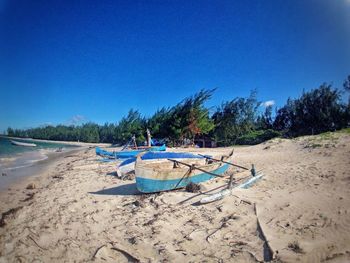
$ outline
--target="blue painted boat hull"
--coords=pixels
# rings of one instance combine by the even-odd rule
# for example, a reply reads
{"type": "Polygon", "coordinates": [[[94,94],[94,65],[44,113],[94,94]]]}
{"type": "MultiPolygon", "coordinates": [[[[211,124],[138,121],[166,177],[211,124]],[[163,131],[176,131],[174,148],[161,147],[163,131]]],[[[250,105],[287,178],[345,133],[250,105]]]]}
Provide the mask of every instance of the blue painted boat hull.
{"type": "MultiPolygon", "coordinates": [[[[182,178],[167,180],[158,180],[146,178],[138,177],[136,175],[136,186],[139,191],[145,193],[150,193],[171,190],[179,188],[183,188],[191,182],[196,183],[201,183],[209,180],[215,178],[215,176],[205,173],[201,173],[190,177],[182,178]]],[[[219,175],[224,173],[228,168],[228,164],[224,164],[217,169],[209,172],[211,172],[219,175]]]]}
{"type": "Polygon", "coordinates": [[[145,151],[146,150],[135,150],[131,151],[125,151],[115,152],[114,154],[115,158],[122,159],[134,157],[138,154],[145,151]]]}
{"type": "Polygon", "coordinates": [[[114,156],[113,152],[110,152],[102,149],[98,147],[96,147],[95,150],[96,155],[102,156],[103,157],[107,157],[114,158],[114,156]]]}
{"type": "Polygon", "coordinates": [[[147,151],[164,151],[166,150],[166,146],[164,145],[161,146],[151,147],[152,148],[136,150],[126,151],[110,152],[102,149],[98,147],[96,147],[95,151],[97,156],[98,155],[104,157],[112,158],[121,159],[131,158],[137,156],[139,153],[147,151]]]}
{"type": "MultiPolygon", "coordinates": [[[[142,161],[143,160],[147,160],[166,159],[202,159],[205,157],[195,154],[189,153],[167,152],[163,152],[149,151],[141,156],[142,161]]],[[[118,166],[116,171],[119,177],[121,177],[130,172],[134,170],[135,168],[136,157],[132,157],[125,160],[121,163],[118,166]]]]}
{"type": "Polygon", "coordinates": [[[152,147],[147,150],[149,151],[166,151],[166,145],[164,144],[160,146],[152,146],[152,147]]]}

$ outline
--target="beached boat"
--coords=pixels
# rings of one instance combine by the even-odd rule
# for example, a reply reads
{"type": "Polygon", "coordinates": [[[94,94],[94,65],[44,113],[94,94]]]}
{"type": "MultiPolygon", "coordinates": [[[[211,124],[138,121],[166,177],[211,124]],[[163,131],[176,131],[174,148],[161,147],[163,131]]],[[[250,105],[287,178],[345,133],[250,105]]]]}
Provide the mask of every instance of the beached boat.
{"type": "Polygon", "coordinates": [[[113,151],[113,152],[102,149],[98,147],[95,148],[96,155],[113,159],[117,159],[130,158],[135,156],[140,153],[144,151],[145,150],[140,150],[122,151],[116,151],[118,152],[113,151]]]}
{"type": "MultiPolygon", "coordinates": [[[[140,158],[143,160],[167,159],[202,159],[205,157],[190,153],[188,153],[168,152],[156,151],[152,151],[142,154],[140,158]]],[[[118,176],[118,177],[122,177],[131,172],[134,171],[135,167],[136,157],[132,157],[125,160],[121,163],[118,166],[116,171],[118,176]]]]}
{"type": "Polygon", "coordinates": [[[233,151],[230,155],[219,158],[221,161],[215,161],[212,159],[201,156],[198,158],[188,159],[190,158],[166,159],[159,159],[143,160],[141,156],[137,156],[135,165],[136,187],[141,192],[147,193],[171,190],[184,187],[191,182],[196,183],[207,181],[218,176],[221,177],[223,173],[227,170],[229,165],[223,161],[229,162],[232,160],[233,151]]]}
{"type": "Polygon", "coordinates": [[[32,147],[36,147],[37,145],[33,143],[28,143],[22,142],[11,140],[10,140],[13,145],[19,146],[32,147]]]}
{"type": "Polygon", "coordinates": [[[136,155],[145,151],[146,150],[139,149],[141,150],[136,150],[124,151],[114,152],[114,157],[117,159],[124,159],[136,156],[136,155]]]}
{"type": "Polygon", "coordinates": [[[134,157],[140,153],[148,151],[164,151],[166,150],[166,146],[164,145],[160,146],[155,146],[145,149],[134,150],[126,151],[114,151],[112,152],[104,150],[98,147],[97,146],[95,150],[97,155],[104,157],[106,157],[116,159],[124,159],[134,157]]]}
{"type": "Polygon", "coordinates": [[[104,150],[99,147],[96,147],[95,150],[96,155],[103,157],[109,157],[114,158],[113,152],[111,152],[104,150]]]}

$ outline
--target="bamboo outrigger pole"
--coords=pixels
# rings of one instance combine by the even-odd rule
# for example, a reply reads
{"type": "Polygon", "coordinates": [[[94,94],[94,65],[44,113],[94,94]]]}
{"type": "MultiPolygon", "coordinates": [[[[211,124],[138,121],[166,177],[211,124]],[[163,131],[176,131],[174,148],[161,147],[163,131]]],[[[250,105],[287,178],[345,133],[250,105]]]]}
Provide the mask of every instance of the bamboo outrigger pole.
{"type": "Polygon", "coordinates": [[[232,166],[233,166],[246,170],[250,170],[252,175],[252,176],[256,176],[256,171],[254,165],[255,164],[252,164],[252,168],[250,169],[246,167],[245,167],[222,160],[210,157],[206,155],[198,154],[198,155],[211,160],[220,162],[231,165],[232,166]]]}
{"type": "Polygon", "coordinates": [[[191,165],[177,160],[171,159],[167,159],[170,161],[175,162],[173,163],[178,163],[188,167],[191,169],[196,169],[203,172],[211,175],[217,177],[224,177],[226,176],[219,175],[205,170],[197,167],[195,165],[191,165]]]}

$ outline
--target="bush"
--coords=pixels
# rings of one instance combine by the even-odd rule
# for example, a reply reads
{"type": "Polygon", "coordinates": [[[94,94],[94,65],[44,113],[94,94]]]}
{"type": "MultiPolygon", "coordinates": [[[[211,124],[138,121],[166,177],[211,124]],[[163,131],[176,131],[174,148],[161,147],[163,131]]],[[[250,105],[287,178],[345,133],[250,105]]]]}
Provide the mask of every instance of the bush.
{"type": "Polygon", "coordinates": [[[236,144],[245,145],[255,145],[271,139],[277,137],[281,136],[281,133],[277,131],[270,129],[266,130],[260,130],[252,131],[249,133],[239,137],[236,142],[236,144]]]}
{"type": "Polygon", "coordinates": [[[341,92],[336,89],[332,89],[331,85],[326,84],[322,84],[319,88],[303,93],[301,97],[297,99],[288,99],[287,104],[278,110],[273,126],[275,130],[286,131],[285,135],[289,136],[312,135],[324,132],[337,130],[347,126],[349,119],[349,114],[347,114],[346,106],[341,101],[341,92]]]}

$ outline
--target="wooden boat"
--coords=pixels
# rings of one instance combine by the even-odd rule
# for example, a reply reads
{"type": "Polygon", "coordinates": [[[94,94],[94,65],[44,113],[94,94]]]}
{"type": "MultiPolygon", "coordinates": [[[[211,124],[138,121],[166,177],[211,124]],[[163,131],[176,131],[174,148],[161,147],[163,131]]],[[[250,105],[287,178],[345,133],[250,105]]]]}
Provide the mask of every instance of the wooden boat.
{"type": "MultiPolygon", "coordinates": [[[[152,151],[142,154],[140,158],[143,160],[167,159],[203,159],[204,157],[202,156],[190,153],[167,152],[158,151],[152,151]]],[[[136,157],[132,157],[125,160],[121,163],[118,166],[116,171],[118,176],[118,177],[122,177],[131,172],[134,171],[135,167],[136,157]]]]}
{"type": "Polygon", "coordinates": [[[125,148],[126,151],[126,149],[131,150],[147,150],[153,148],[159,147],[163,147],[163,145],[159,146],[127,146],[129,147],[125,148]]]}
{"type": "Polygon", "coordinates": [[[11,140],[10,140],[13,145],[19,146],[32,147],[36,147],[37,145],[33,143],[28,143],[22,142],[11,140]]]}
{"type": "Polygon", "coordinates": [[[112,152],[104,150],[98,147],[96,147],[95,151],[97,155],[114,159],[124,159],[134,157],[139,154],[143,152],[150,151],[164,151],[166,150],[166,146],[164,145],[160,146],[156,146],[145,149],[136,150],[124,151],[114,151],[112,152]]]}
{"type": "Polygon", "coordinates": [[[111,152],[104,150],[99,147],[96,147],[95,150],[96,155],[103,157],[107,157],[107,158],[109,157],[114,158],[113,152],[111,152]]]}
{"type": "MultiPolygon", "coordinates": [[[[186,158],[172,159],[160,159],[142,160],[141,156],[137,156],[135,165],[136,187],[140,192],[149,193],[170,190],[184,187],[191,182],[196,183],[200,183],[211,179],[218,176],[221,177],[223,173],[227,170],[229,165],[220,161],[213,161],[212,159],[203,157],[191,159],[186,158]]],[[[233,152],[229,156],[223,156],[219,160],[230,162],[232,158],[233,152]]]]}
{"type": "Polygon", "coordinates": [[[117,159],[123,159],[133,157],[139,154],[140,153],[144,152],[146,150],[131,150],[129,151],[124,151],[114,152],[114,157],[117,159]]]}
{"type": "Polygon", "coordinates": [[[131,158],[144,151],[145,150],[141,150],[123,151],[114,152],[116,151],[111,152],[97,147],[96,147],[95,151],[97,156],[98,155],[102,157],[105,157],[113,159],[127,158],[131,158]]]}

